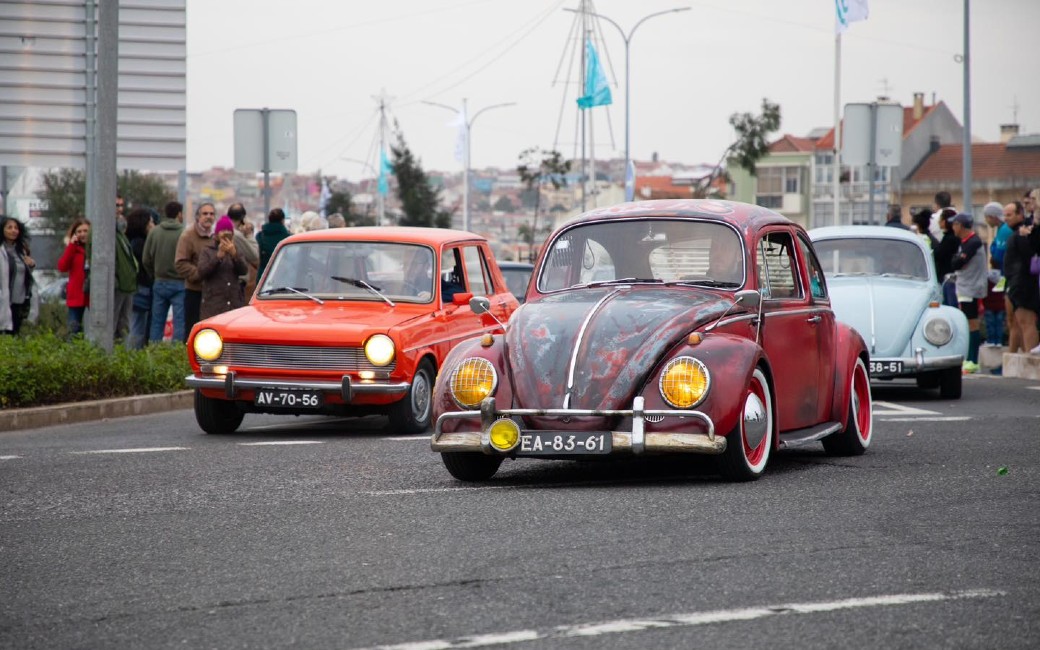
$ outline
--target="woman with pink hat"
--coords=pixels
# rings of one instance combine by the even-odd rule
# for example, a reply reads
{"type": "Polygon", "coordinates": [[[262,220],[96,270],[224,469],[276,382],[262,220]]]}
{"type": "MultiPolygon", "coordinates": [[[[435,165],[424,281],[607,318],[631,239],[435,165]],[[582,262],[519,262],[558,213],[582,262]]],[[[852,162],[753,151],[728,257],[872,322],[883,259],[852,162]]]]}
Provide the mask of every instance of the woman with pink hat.
{"type": "Polygon", "coordinates": [[[247,264],[239,254],[234,243],[234,226],[231,218],[224,214],[217,222],[214,229],[213,243],[203,249],[199,255],[198,272],[202,285],[202,295],[200,311],[200,319],[206,319],[243,306],[245,301],[239,277],[247,272],[247,264]]]}

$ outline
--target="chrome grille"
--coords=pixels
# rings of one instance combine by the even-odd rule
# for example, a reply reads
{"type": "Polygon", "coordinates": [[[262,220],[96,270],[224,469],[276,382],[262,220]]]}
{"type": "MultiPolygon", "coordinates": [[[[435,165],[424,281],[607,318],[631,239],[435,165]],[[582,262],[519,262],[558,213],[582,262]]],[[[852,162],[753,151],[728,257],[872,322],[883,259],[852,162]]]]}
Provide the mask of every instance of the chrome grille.
{"type": "Polygon", "coordinates": [[[267,368],[313,370],[366,371],[391,371],[395,368],[396,360],[387,366],[377,367],[368,361],[362,348],[342,347],[264,345],[233,343],[225,343],[220,358],[209,363],[197,358],[200,363],[226,365],[232,368],[267,368]]]}

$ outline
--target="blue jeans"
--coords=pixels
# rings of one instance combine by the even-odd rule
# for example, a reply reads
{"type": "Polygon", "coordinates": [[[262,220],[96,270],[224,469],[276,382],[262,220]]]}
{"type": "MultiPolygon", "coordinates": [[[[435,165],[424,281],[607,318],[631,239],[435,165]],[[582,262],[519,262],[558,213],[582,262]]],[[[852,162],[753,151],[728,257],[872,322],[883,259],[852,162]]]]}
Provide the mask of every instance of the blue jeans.
{"type": "Polygon", "coordinates": [[[1005,311],[992,311],[987,309],[984,313],[984,322],[986,333],[986,342],[991,344],[1002,345],[1005,322],[1005,311]]]}
{"type": "Polygon", "coordinates": [[[86,311],[86,307],[68,307],[68,333],[70,337],[83,331],[83,323],[86,311]]]}
{"type": "Polygon", "coordinates": [[[166,317],[171,305],[173,309],[174,341],[183,341],[185,324],[184,301],[185,290],[183,281],[156,279],[152,288],[152,301],[150,330],[148,338],[149,342],[161,342],[163,338],[166,317]]]}

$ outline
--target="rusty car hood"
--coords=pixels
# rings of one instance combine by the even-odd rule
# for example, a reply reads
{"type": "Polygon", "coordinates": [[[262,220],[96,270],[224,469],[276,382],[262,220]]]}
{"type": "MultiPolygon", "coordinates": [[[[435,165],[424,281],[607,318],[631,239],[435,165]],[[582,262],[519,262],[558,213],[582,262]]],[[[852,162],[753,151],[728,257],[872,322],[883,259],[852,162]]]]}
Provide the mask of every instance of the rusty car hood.
{"type": "Polygon", "coordinates": [[[430,309],[428,305],[399,304],[392,308],[384,303],[368,302],[364,303],[326,300],[324,306],[308,301],[280,301],[255,301],[249,305],[208,319],[205,323],[217,330],[228,340],[243,342],[312,345],[347,345],[360,344],[361,340],[374,332],[385,332],[417,318],[430,309]]]}
{"type": "Polygon", "coordinates": [[[564,404],[572,356],[574,360],[574,380],[568,408],[585,409],[612,409],[627,408],[653,368],[667,351],[689,333],[722,315],[733,301],[710,292],[687,288],[608,286],[553,294],[523,306],[513,314],[506,335],[516,406],[522,408],[561,408],[564,404]]]}

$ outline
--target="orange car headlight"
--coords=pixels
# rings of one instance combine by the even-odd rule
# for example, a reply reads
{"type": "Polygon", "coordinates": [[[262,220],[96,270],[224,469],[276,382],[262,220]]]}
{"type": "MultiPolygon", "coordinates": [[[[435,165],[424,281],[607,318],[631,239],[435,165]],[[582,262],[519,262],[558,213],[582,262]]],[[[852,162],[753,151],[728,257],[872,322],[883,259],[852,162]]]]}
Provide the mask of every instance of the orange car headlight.
{"type": "Polygon", "coordinates": [[[493,394],[497,384],[497,374],[491,362],[484,358],[474,357],[463,360],[456,368],[452,374],[450,384],[450,388],[453,399],[464,408],[477,408],[483,399],[493,394]]]}
{"type": "Polygon", "coordinates": [[[661,374],[659,386],[660,392],[664,400],[671,406],[681,409],[687,409],[697,405],[704,399],[708,392],[710,384],[710,377],[707,367],[699,360],[692,357],[682,356],[674,359],[669,362],[661,374]]]}

